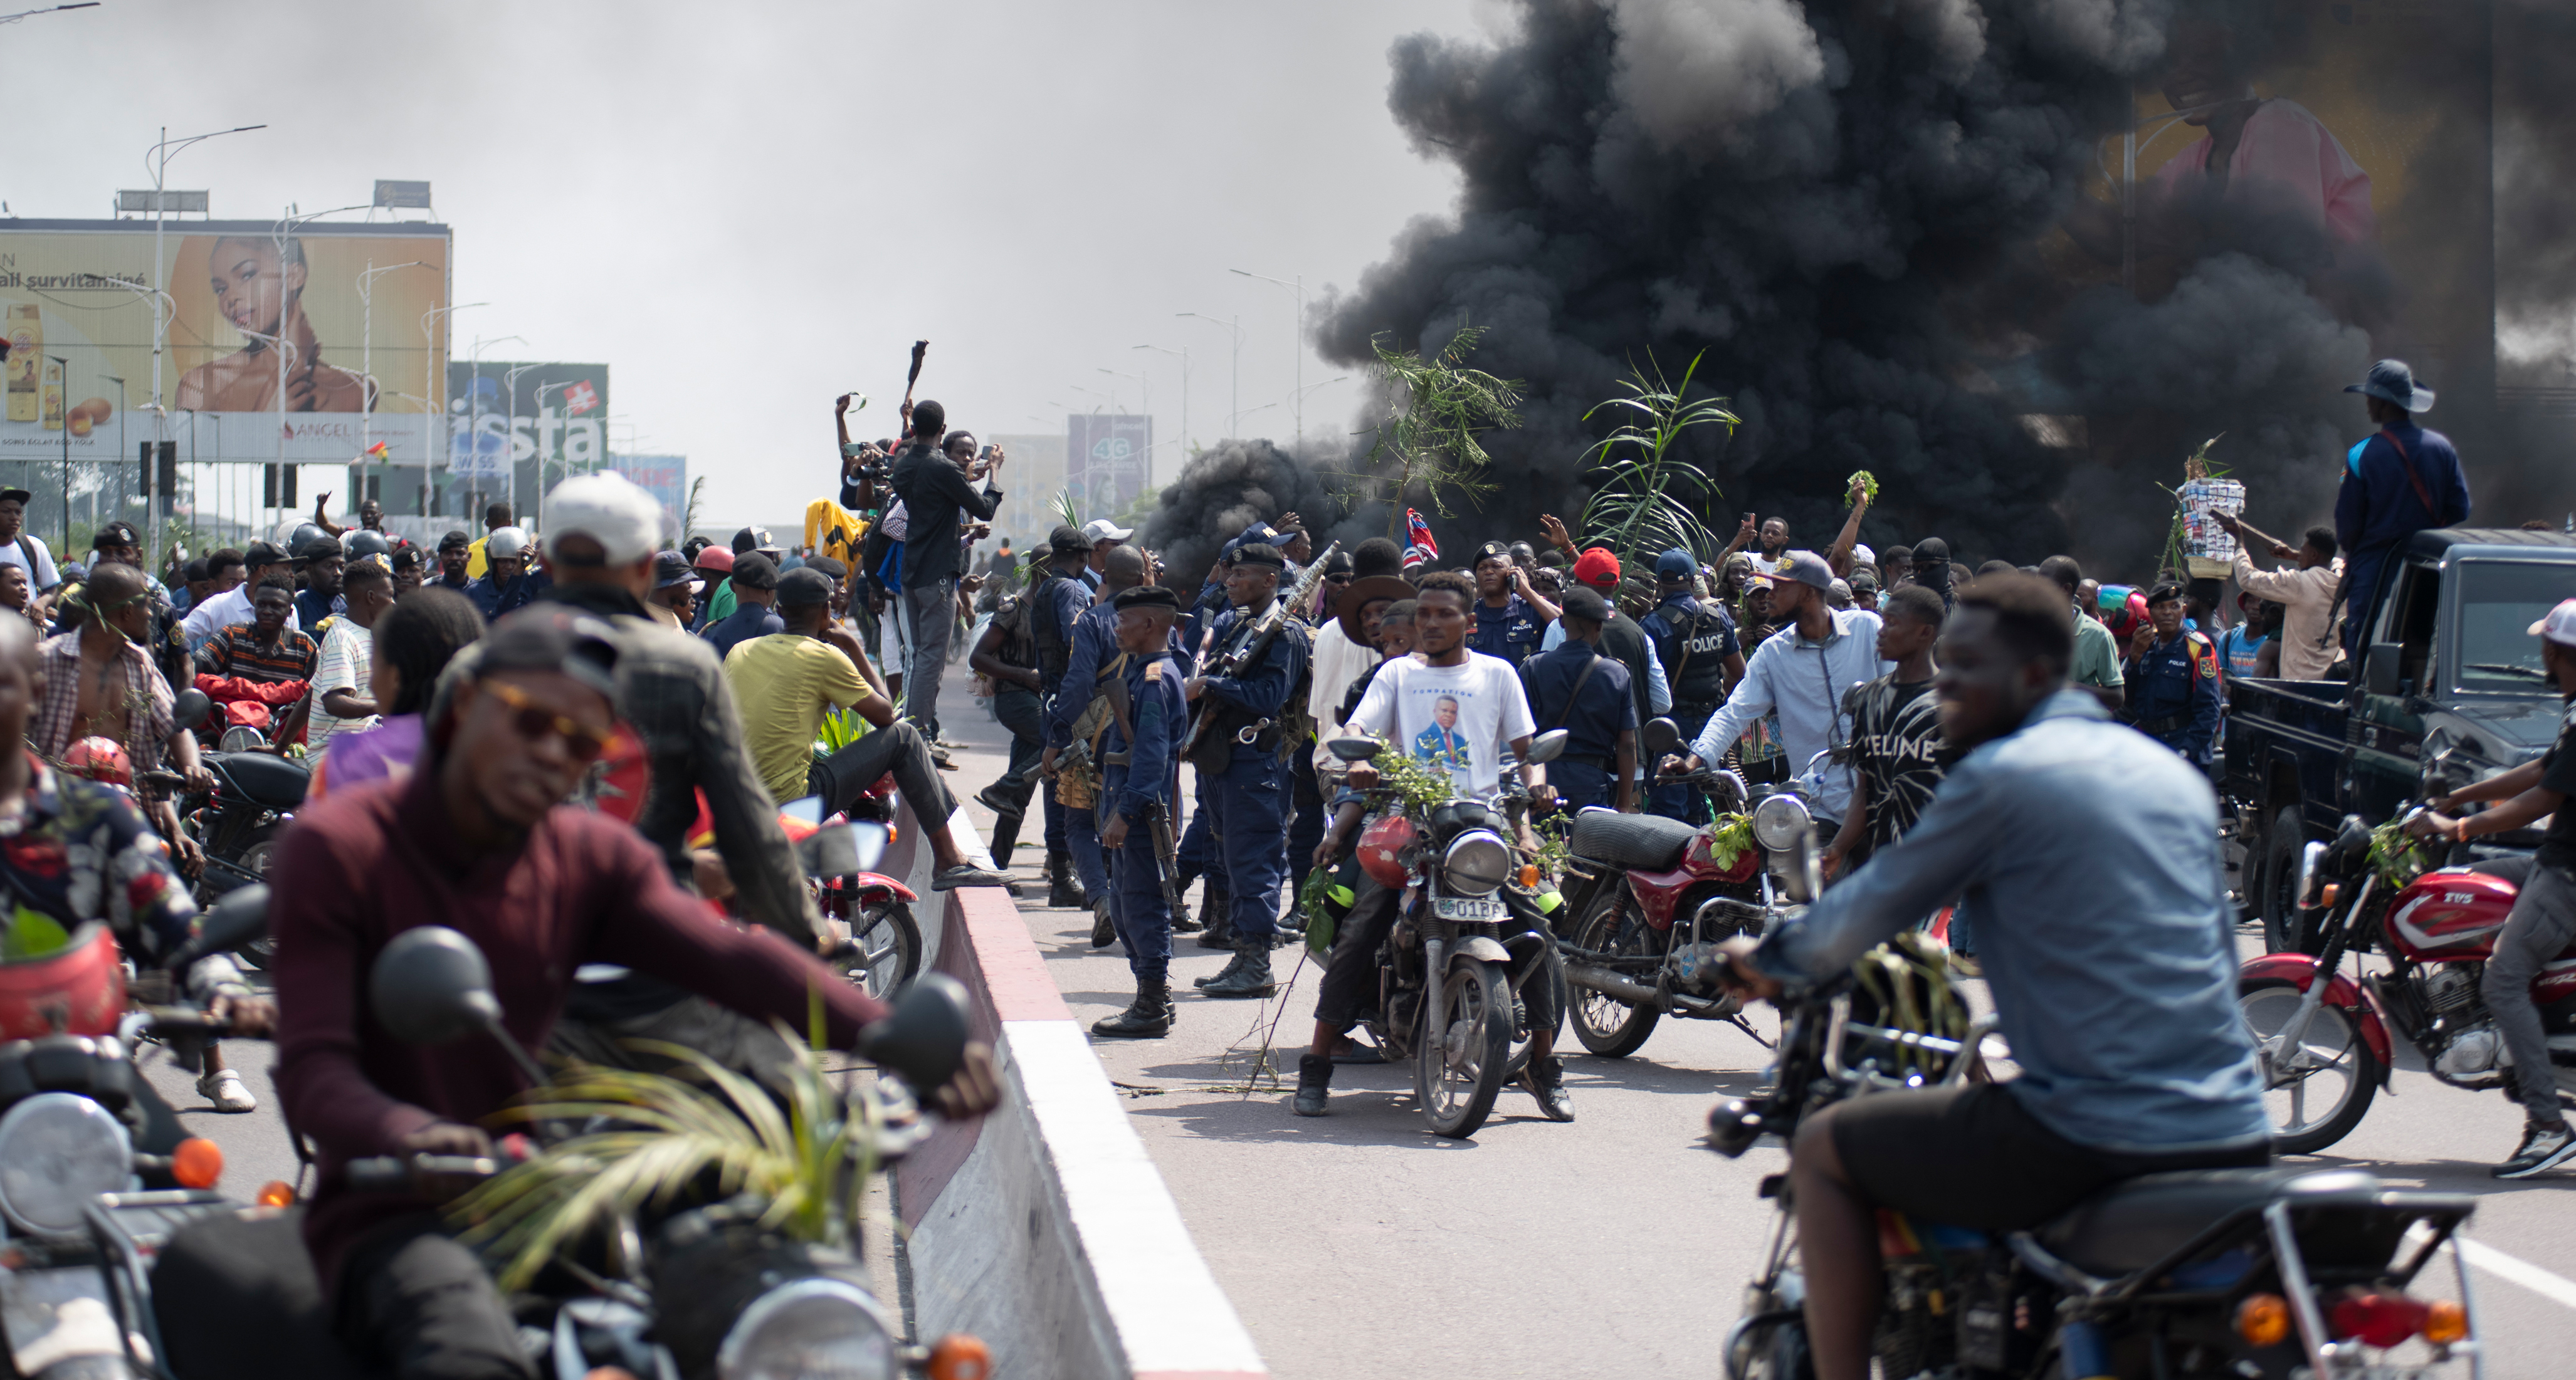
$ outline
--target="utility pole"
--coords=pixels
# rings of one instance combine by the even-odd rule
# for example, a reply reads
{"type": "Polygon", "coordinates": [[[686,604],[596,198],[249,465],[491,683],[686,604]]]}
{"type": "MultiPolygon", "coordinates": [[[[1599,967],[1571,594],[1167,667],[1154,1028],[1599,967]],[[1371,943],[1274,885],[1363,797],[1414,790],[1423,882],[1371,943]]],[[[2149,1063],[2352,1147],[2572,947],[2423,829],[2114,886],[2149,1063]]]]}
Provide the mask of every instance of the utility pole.
{"type": "Polygon", "coordinates": [[[1304,354],[1303,325],[1305,306],[1301,274],[1292,282],[1249,272],[1241,269],[1229,269],[1231,273],[1278,285],[1295,293],[1297,307],[1296,318],[1292,332],[1296,374],[1295,430],[1298,448],[1302,454],[1302,401],[1305,391],[1302,382],[1302,363],[1304,354]]]}

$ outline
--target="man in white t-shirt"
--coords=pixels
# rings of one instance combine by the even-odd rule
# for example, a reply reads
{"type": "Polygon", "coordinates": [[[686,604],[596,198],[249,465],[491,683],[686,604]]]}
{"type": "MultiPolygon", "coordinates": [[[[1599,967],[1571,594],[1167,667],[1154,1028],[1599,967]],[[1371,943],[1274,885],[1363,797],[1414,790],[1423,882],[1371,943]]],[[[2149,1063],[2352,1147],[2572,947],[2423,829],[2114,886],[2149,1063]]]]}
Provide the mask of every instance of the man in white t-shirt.
{"type": "Polygon", "coordinates": [[[28,570],[33,593],[41,594],[51,591],[62,581],[49,549],[41,539],[25,529],[25,507],[32,494],[22,488],[0,489],[0,564],[16,565],[28,570]]]}
{"type": "MultiPolygon", "coordinates": [[[[1488,799],[1500,789],[1500,764],[1509,754],[1538,802],[1554,798],[1542,766],[1527,761],[1534,724],[1521,679],[1509,662],[1468,649],[1478,595],[1468,578],[1445,570],[1422,578],[1416,595],[1415,654],[1380,667],[1347,724],[1409,755],[1428,772],[1445,772],[1460,797],[1488,799]]],[[[1376,1000],[1376,955],[1398,916],[1399,894],[1365,877],[1338,932],[1319,990],[1312,1047],[1299,1061],[1299,1085],[1291,1110],[1300,1116],[1325,1115],[1334,1048],[1376,1000]]],[[[1574,1115],[1552,1047],[1556,1019],[1537,1017],[1524,1084],[1551,1120],[1570,1121],[1574,1115]]],[[[1314,856],[1315,867],[1325,870],[1347,851],[1361,821],[1357,805],[1346,805],[1314,856]]],[[[1364,790],[1378,779],[1372,763],[1352,767],[1350,784],[1364,790]]]]}
{"type": "MultiPolygon", "coordinates": [[[[271,575],[292,575],[292,560],[282,548],[265,541],[251,543],[244,556],[246,579],[227,593],[211,595],[190,611],[181,626],[192,653],[228,626],[255,622],[254,595],[263,580],[271,575]]],[[[290,603],[285,630],[302,631],[297,614],[290,603]]]]}
{"type": "Polygon", "coordinates": [[[372,727],[379,713],[372,686],[372,627],[394,601],[390,563],[371,555],[348,567],[342,579],[346,613],[331,618],[310,690],[314,701],[308,724],[308,754],[318,754],[336,732],[372,727]]]}

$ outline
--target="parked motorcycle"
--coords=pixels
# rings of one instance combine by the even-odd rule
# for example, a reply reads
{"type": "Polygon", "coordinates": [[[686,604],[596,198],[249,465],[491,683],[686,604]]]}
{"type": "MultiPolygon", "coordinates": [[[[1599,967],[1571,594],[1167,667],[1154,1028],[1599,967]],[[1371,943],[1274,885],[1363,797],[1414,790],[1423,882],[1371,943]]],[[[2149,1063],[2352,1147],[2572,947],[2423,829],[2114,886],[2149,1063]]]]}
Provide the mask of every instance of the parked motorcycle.
{"type": "MultiPolygon", "coordinates": [[[[1521,867],[1505,831],[1512,829],[1511,803],[1453,799],[1422,805],[1383,784],[1364,793],[1371,813],[1385,811],[1364,830],[1357,844],[1361,865],[1376,882],[1400,893],[1398,918],[1380,952],[1378,1007],[1361,1022],[1389,1062],[1413,1059],[1418,1103],[1433,1132],[1446,1138],[1470,1138],[1489,1115],[1501,1089],[1527,1057],[1526,1041],[1560,1019],[1562,967],[1546,917],[1525,886],[1510,886],[1521,867]]],[[[1354,735],[1330,739],[1326,748],[1345,764],[1374,760],[1386,746],[1372,738],[1354,735]]],[[[1561,754],[1570,735],[1556,729],[1535,739],[1527,759],[1542,764],[1561,754]]]]}
{"type": "MultiPolygon", "coordinates": [[[[1561,931],[1575,1035],[1594,1055],[1618,1059],[1639,1050],[1663,1016],[1728,1021],[1767,1046],[1743,1019],[1740,1001],[1722,987],[1718,944],[1738,934],[1761,934],[1786,901],[1813,897],[1818,883],[1800,872],[1790,844],[1807,831],[1812,815],[1797,786],[1747,787],[1740,774],[1721,768],[1661,777],[1696,786],[1716,804],[1716,821],[1703,827],[1655,816],[1592,809],[1577,814],[1568,833],[1567,919],[1561,931]],[[1749,833],[1732,809],[1750,811],[1749,833]]],[[[1647,749],[1658,760],[1682,746],[1676,724],[1658,717],[1643,730],[1647,749]]]]}
{"type": "Polygon", "coordinates": [[[806,797],[781,806],[780,821],[796,848],[798,860],[823,916],[846,927],[850,937],[825,958],[858,988],[883,1001],[920,975],[925,942],[911,906],[919,896],[898,879],[864,868],[851,829],[833,827],[850,823],[849,816],[822,817],[820,797],[806,797]]]}
{"type": "MultiPolygon", "coordinates": [[[[1887,1288],[1872,1339],[1878,1374],[1889,1377],[2072,1377],[2162,1380],[2221,1376],[2276,1380],[2297,1376],[2419,1380],[2479,1370],[2478,1334],[2459,1236],[2477,1201],[2469,1195],[2391,1191],[2365,1171],[2267,1168],[2159,1174],[2117,1183],[2035,1230],[1995,1234],[1880,1212],[1878,1234],[1887,1288]],[[2424,1271],[2447,1251],[2456,1298],[2426,1297],[2424,1271]]],[[[1712,1146],[1732,1159],[1767,1134],[1791,1144],[1803,1119],[1842,1099],[1978,1079],[1991,1017],[1972,1022],[1936,945],[1901,943],[1861,964],[1877,981],[1844,977],[1783,1001],[1784,1027],[1766,1096],[1723,1104],[1710,1116],[1712,1146]],[[1898,1014],[1950,1012],[1945,1020],[1898,1014]]],[[[1728,1380],[1801,1380],[1812,1373],[1792,1181],[1784,1172],[1760,1183],[1780,1213],[1724,1351],[1728,1380]]]]}
{"type": "MultiPolygon", "coordinates": [[[[2281,1153],[2315,1153],[2349,1135],[2392,1074],[2391,1028],[2421,1054],[2430,1074],[2446,1084],[2474,1091],[2504,1087],[2511,1078],[2505,1050],[2480,990],[2485,965],[2515,901],[2528,858],[2477,858],[2462,846],[2451,849],[2452,864],[2416,871],[2357,816],[2347,816],[2332,842],[2310,842],[2302,851],[2297,882],[2300,907],[2322,909],[2312,931],[2320,945],[2315,955],[2283,950],[2245,964],[2240,975],[2240,1005],[2258,1043],[2281,1153]],[[2360,960],[2373,953],[2387,961],[2387,972],[2365,974],[2360,960]]],[[[2551,1041],[2555,1077],[2563,1092],[2576,1091],[2576,945],[2544,964],[2530,991],[2551,1041]]],[[[2393,834],[2423,812],[2418,806],[2389,826],[2393,834]]]]}
{"type": "MultiPolygon", "coordinates": [[[[576,1380],[605,1365],[664,1380],[753,1380],[825,1374],[888,1380],[921,1369],[936,1380],[984,1380],[990,1358],[973,1338],[950,1338],[931,1348],[907,1347],[849,1252],[789,1239],[767,1222],[768,1202],[696,1189],[615,1219],[608,1228],[560,1248],[514,1305],[541,1375],[576,1380]]],[[[110,1194],[88,1216],[117,1337],[132,1337],[111,1377],[200,1380],[290,1374],[322,1380],[354,1380],[369,1373],[338,1343],[290,1194],[256,1208],[204,1191],[110,1194]]],[[[397,1038],[426,1046],[489,1038],[542,1079],[534,1058],[503,1030],[486,960],[469,938],[441,926],[407,930],[382,950],[369,976],[370,1014],[397,1038]]],[[[878,1166],[919,1146],[931,1129],[906,1087],[937,1090],[959,1069],[970,1033],[962,987],[937,974],[907,990],[889,1017],[862,1032],[859,1052],[893,1076],[859,1091],[846,1111],[877,1126],[869,1148],[878,1166]]],[[[553,1155],[559,1137],[626,1125],[607,1116],[586,1127],[539,1126],[535,1144],[506,1144],[496,1157],[421,1156],[353,1161],[345,1170],[352,1190],[418,1196],[425,1185],[489,1180],[523,1158],[553,1155]]]]}
{"type": "MultiPolygon", "coordinates": [[[[211,1189],[223,1170],[222,1152],[211,1141],[186,1136],[145,1085],[131,1055],[147,1037],[172,1045],[189,1064],[204,1039],[222,1032],[206,1012],[149,1006],[131,1010],[118,947],[106,926],[93,922],[47,956],[0,963],[0,1118],[0,1216],[7,1240],[0,1250],[0,1326],[4,1326],[13,1375],[50,1380],[116,1380],[123,1375],[124,1338],[100,1272],[90,1207],[100,1196],[211,1189]]],[[[204,917],[196,937],[168,957],[166,969],[138,972],[135,993],[158,987],[163,973],[182,973],[200,957],[246,943],[265,928],[266,888],[245,888],[204,917]]]]}

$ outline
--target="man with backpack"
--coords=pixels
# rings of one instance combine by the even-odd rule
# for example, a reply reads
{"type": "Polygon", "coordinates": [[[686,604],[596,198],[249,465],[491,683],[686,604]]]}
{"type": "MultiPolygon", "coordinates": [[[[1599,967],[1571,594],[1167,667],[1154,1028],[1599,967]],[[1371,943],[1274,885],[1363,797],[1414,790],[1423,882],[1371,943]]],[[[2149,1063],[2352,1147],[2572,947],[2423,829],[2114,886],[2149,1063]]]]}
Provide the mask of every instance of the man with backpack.
{"type": "MultiPolygon", "coordinates": [[[[1062,525],[1051,534],[1047,564],[1037,568],[1035,581],[1025,593],[1002,600],[969,659],[971,669],[992,678],[995,714],[1015,737],[1005,774],[978,794],[977,801],[996,814],[991,850],[997,866],[1008,866],[1028,804],[1039,783],[1037,769],[1045,742],[1045,704],[1057,691],[1067,665],[1077,620],[1090,603],[1086,584],[1074,574],[1088,563],[1088,546],[1079,531],[1062,525]]],[[[1063,813],[1050,788],[1043,808],[1050,878],[1056,875],[1068,850],[1063,813]]]]}

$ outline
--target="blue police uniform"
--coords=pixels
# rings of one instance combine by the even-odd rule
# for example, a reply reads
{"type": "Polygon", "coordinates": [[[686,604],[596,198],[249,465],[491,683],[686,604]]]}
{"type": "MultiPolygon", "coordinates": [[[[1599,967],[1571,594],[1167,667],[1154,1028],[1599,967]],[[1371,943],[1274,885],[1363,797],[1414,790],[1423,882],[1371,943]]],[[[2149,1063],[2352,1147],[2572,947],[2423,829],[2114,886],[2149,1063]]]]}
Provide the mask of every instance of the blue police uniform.
{"type": "MultiPolygon", "coordinates": [[[[1083,606],[1085,586],[1066,580],[1058,588],[1073,599],[1079,615],[1071,619],[1067,666],[1048,702],[1044,723],[1045,742],[1060,751],[1072,744],[1072,722],[1082,714],[1096,691],[1106,691],[1099,681],[1100,672],[1120,655],[1115,642],[1115,610],[1107,603],[1083,606]]],[[[1059,824],[1063,847],[1070,855],[1086,906],[1094,906],[1111,894],[1110,881],[1092,813],[1078,809],[1066,812],[1056,801],[1054,784],[1047,784],[1047,798],[1050,848],[1056,846],[1059,824]]]]}
{"type": "Polygon", "coordinates": [[[2131,659],[2124,670],[2130,697],[2128,716],[2136,727],[2198,764],[2207,765],[2212,758],[2221,709],[2219,664],[2215,647],[2203,633],[2186,629],[2173,639],[2150,647],[2144,654],[2131,659]]]}
{"type": "Polygon", "coordinates": [[[1619,734],[1638,729],[1630,675],[1623,663],[1600,654],[1589,642],[1571,639],[1525,666],[1523,676],[1533,719],[1541,733],[1563,727],[1571,736],[1564,753],[1547,766],[1548,777],[1568,813],[1589,806],[1612,806],[1616,798],[1615,755],[1619,734]]]}
{"type": "Polygon", "coordinates": [[[1502,659],[1516,668],[1539,652],[1546,626],[1534,607],[1515,592],[1506,596],[1506,603],[1500,608],[1493,607],[1480,598],[1475,605],[1476,628],[1468,639],[1471,650],[1502,659]]]}
{"type": "MultiPolygon", "coordinates": [[[[1666,595],[1660,605],[1639,622],[1666,677],[1672,700],[1669,714],[1685,742],[1694,741],[1726,696],[1724,663],[1742,650],[1734,621],[1719,602],[1703,603],[1684,589],[1666,595]]],[[[1648,813],[1694,823],[1703,809],[1698,792],[1686,784],[1656,785],[1646,798],[1648,813]]]]}
{"type": "MultiPolygon", "coordinates": [[[[1052,677],[1044,676],[1044,658],[1041,654],[1041,743],[1062,747],[1070,745],[1070,715],[1058,723],[1054,703],[1082,653],[1080,619],[1092,609],[1090,587],[1075,578],[1055,578],[1052,571],[1031,571],[1034,583],[1023,599],[1028,600],[1032,639],[1042,619],[1051,619],[1057,645],[1066,649],[1066,670],[1052,677]]],[[[1046,846],[1050,854],[1063,853],[1071,858],[1088,905],[1105,892],[1105,878],[1096,836],[1089,836],[1088,858],[1090,866],[1085,870],[1085,850],[1075,844],[1073,832],[1052,781],[1045,781],[1041,797],[1046,846]]],[[[1102,664],[1096,645],[1083,671],[1086,686],[1102,664]]]]}
{"type": "Polygon", "coordinates": [[[1129,955],[1130,969],[1141,981],[1166,978],[1172,951],[1172,916],[1161,885],[1150,815],[1158,809],[1168,816],[1176,810],[1178,753],[1190,726],[1182,684],[1187,674],[1169,650],[1154,658],[1130,657],[1124,676],[1136,738],[1132,743],[1113,717],[1103,741],[1103,783],[1096,821],[1104,830],[1112,818],[1124,817],[1129,829],[1122,846],[1109,854],[1113,921],[1129,955]]]}
{"type": "MultiPolygon", "coordinates": [[[[1260,658],[1239,675],[1207,677],[1201,712],[1214,713],[1222,704],[1244,712],[1254,724],[1269,720],[1249,744],[1232,735],[1229,766],[1205,791],[1213,852],[1227,880],[1229,924],[1240,941],[1269,940],[1276,933],[1281,889],[1286,873],[1286,817],[1292,781],[1277,723],[1284,715],[1301,671],[1308,665],[1311,645],[1302,624],[1287,618],[1260,658]]],[[[1230,609],[1216,623],[1217,660],[1248,639],[1254,619],[1241,609],[1230,609]]]]}

